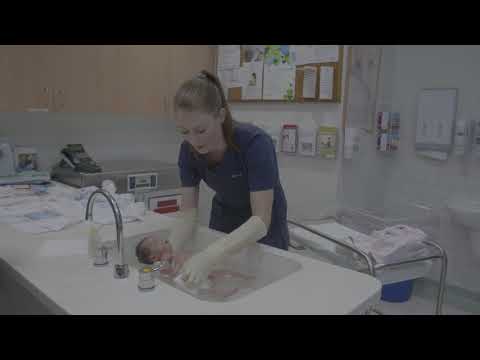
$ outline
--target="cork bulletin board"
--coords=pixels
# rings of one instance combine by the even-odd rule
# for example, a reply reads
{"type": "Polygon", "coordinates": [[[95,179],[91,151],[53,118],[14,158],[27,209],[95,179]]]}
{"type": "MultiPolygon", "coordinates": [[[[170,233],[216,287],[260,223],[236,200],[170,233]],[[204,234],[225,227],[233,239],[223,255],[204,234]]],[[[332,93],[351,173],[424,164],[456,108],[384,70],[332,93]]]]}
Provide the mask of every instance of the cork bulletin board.
{"type": "MultiPolygon", "coordinates": [[[[340,103],[342,91],[343,54],[344,46],[338,46],[338,61],[334,62],[308,63],[300,65],[291,65],[295,67],[295,82],[293,88],[293,95],[288,99],[268,99],[264,98],[264,91],[265,83],[264,78],[266,65],[263,63],[262,72],[262,94],[260,98],[256,99],[244,99],[242,93],[244,89],[240,86],[229,87],[225,90],[229,102],[240,103],[264,103],[262,102],[275,103],[340,103]],[[304,90],[305,67],[312,73],[313,68],[317,68],[314,77],[316,76],[314,94],[304,98],[303,88],[304,90]],[[327,81],[331,91],[327,97],[320,98],[321,86],[327,81]],[[321,78],[324,74],[329,74],[329,79],[321,78]]],[[[245,62],[245,55],[244,51],[240,51],[240,66],[243,66],[245,62]]],[[[216,58],[218,58],[218,48],[217,50],[216,58]]]]}

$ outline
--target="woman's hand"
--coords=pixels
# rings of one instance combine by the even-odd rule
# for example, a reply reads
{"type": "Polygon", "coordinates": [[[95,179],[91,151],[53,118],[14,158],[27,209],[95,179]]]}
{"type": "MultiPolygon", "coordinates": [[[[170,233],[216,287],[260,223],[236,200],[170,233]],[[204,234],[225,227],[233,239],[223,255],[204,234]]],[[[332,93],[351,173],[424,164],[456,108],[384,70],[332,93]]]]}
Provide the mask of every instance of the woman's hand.
{"type": "Polygon", "coordinates": [[[186,261],[181,270],[182,275],[181,276],[183,281],[190,285],[199,285],[208,279],[208,276],[216,262],[216,257],[211,250],[207,249],[203,251],[196,254],[186,261]]]}

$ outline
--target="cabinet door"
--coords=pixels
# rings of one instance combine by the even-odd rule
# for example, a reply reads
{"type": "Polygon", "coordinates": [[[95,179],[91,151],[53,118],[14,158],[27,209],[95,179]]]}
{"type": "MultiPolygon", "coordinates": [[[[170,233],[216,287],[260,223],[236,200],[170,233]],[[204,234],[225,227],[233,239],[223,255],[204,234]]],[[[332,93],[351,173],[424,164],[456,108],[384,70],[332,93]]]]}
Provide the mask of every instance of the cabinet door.
{"type": "Polygon", "coordinates": [[[61,112],[97,112],[105,109],[104,104],[104,99],[107,95],[102,94],[99,85],[100,74],[101,70],[100,65],[100,46],[82,45],[65,45],[52,47],[52,65],[55,67],[52,75],[54,87],[53,94],[53,110],[61,112]]]}
{"type": "Polygon", "coordinates": [[[55,87],[53,101],[55,111],[84,112],[98,112],[132,114],[153,114],[157,115],[165,113],[168,88],[168,62],[169,56],[168,46],[141,45],[127,46],[108,45],[102,46],[76,46],[58,46],[53,48],[55,68],[54,79],[55,87]]]}
{"type": "Polygon", "coordinates": [[[118,79],[115,83],[116,89],[116,108],[119,113],[126,113],[152,115],[164,115],[167,111],[167,98],[169,86],[169,46],[161,45],[135,45],[131,46],[120,46],[118,50],[118,68],[119,74],[118,79]]]}
{"type": "Polygon", "coordinates": [[[6,111],[15,111],[50,110],[52,98],[52,69],[50,65],[52,47],[43,45],[31,46],[16,45],[4,47],[5,56],[3,61],[6,67],[7,77],[2,91],[7,93],[6,100],[7,98],[6,111]]]}
{"type": "Polygon", "coordinates": [[[0,111],[9,111],[9,103],[10,99],[9,92],[9,85],[11,84],[9,67],[8,48],[10,47],[2,45],[0,48],[0,111]]]}
{"type": "Polygon", "coordinates": [[[139,114],[171,117],[173,113],[173,97],[180,84],[203,69],[213,71],[213,50],[207,46],[193,45],[94,45],[22,46],[0,46],[0,109],[4,111],[23,111],[35,109],[43,109],[51,111],[80,112],[101,112],[139,114]]]}

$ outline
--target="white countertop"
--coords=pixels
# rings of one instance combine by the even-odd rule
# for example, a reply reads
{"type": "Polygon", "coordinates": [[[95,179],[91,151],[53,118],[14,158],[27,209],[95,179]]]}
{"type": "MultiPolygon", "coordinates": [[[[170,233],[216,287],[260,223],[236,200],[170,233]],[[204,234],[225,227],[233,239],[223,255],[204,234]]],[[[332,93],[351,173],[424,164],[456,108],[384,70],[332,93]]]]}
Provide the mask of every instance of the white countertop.
{"type": "MultiPolygon", "coordinates": [[[[63,311],[70,314],[360,314],[380,301],[381,289],[381,282],[373,277],[316,260],[267,246],[261,245],[266,251],[298,261],[303,268],[282,279],[235,300],[224,302],[211,302],[199,300],[158,280],[155,290],[148,292],[140,292],[137,287],[138,272],[130,266],[130,276],[126,279],[114,279],[112,263],[103,268],[95,267],[87,254],[70,255],[53,257],[41,256],[40,250],[47,240],[55,239],[67,241],[73,239],[87,239],[87,225],[82,223],[62,231],[32,235],[15,231],[10,225],[0,224],[0,258],[9,264],[14,270],[63,311]]],[[[149,212],[144,221],[124,224],[124,237],[141,233],[168,228],[172,218],[149,212]]]]}

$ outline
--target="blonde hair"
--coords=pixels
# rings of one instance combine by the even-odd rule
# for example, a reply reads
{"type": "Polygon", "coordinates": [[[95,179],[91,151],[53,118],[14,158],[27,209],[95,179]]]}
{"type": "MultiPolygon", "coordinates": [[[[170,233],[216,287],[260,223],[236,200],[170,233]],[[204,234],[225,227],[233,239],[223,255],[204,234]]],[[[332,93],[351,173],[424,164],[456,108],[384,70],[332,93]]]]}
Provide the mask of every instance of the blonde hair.
{"type": "Polygon", "coordinates": [[[225,118],[222,127],[223,134],[228,147],[232,148],[238,152],[239,149],[233,140],[233,130],[234,122],[223,90],[220,81],[216,76],[203,69],[198,75],[182,84],[176,93],[174,100],[175,111],[179,110],[190,111],[200,111],[217,116],[222,108],[225,110],[225,118]]]}

